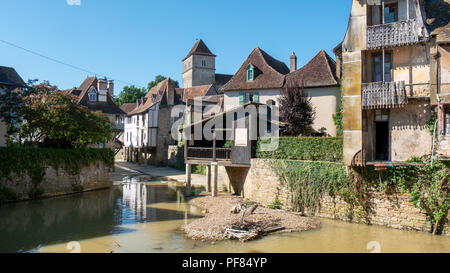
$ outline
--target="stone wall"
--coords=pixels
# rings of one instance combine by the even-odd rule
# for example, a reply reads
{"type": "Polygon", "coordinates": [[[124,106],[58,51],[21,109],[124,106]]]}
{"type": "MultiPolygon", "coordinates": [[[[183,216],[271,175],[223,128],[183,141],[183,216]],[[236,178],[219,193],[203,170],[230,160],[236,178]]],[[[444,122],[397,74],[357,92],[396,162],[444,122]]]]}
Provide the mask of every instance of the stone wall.
{"type": "MultiPolygon", "coordinates": [[[[367,218],[362,218],[357,209],[350,210],[348,204],[338,197],[333,198],[325,194],[320,201],[320,209],[315,212],[310,212],[306,211],[306,214],[315,216],[359,223],[366,223],[400,229],[428,232],[432,229],[430,223],[420,209],[415,208],[409,201],[409,194],[398,194],[386,195],[373,192],[369,202],[370,211],[367,218]]],[[[226,172],[222,169],[224,176],[224,182],[228,184],[232,184],[243,189],[241,195],[248,199],[266,206],[277,200],[283,204],[283,208],[288,210],[292,209],[291,203],[292,195],[288,185],[279,181],[278,177],[272,169],[268,161],[261,159],[252,159],[251,165],[245,178],[227,175],[230,172],[226,172]]],[[[444,228],[444,234],[450,236],[450,220],[444,228]]]]}
{"type": "MultiPolygon", "coordinates": [[[[50,197],[64,195],[84,191],[89,191],[108,188],[111,186],[110,175],[110,169],[104,162],[100,161],[87,167],[82,167],[80,173],[76,175],[71,175],[62,169],[56,170],[52,167],[47,167],[45,175],[39,186],[44,192],[40,197],[50,197]]],[[[33,186],[30,178],[27,174],[22,177],[17,175],[12,179],[2,182],[3,186],[14,191],[17,195],[19,200],[25,200],[29,199],[29,193],[33,186]]],[[[12,200],[4,200],[8,202],[12,200]]]]}
{"type": "Polygon", "coordinates": [[[177,163],[178,147],[177,145],[169,145],[168,148],[168,165],[171,166],[176,166],[177,163]]]}

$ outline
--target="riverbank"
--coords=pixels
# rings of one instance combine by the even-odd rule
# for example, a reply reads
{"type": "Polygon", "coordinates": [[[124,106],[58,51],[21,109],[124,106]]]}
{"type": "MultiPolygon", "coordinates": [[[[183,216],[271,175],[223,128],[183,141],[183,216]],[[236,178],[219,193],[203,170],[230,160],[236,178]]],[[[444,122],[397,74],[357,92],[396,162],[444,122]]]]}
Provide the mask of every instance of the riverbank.
{"type": "MultiPolygon", "coordinates": [[[[233,230],[236,231],[236,227],[241,226],[241,220],[245,207],[249,209],[253,204],[245,202],[243,198],[223,193],[215,198],[205,195],[201,195],[190,200],[187,204],[201,208],[205,214],[204,218],[198,219],[188,224],[182,226],[182,229],[190,239],[197,240],[223,241],[231,238],[235,238],[233,230]]],[[[270,209],[262,206],[257,206],[253,213],[246,213],[244,225],[249,232],[248,237],[244,237],[242,241],[249,239],[254,239],[273,231],[279,233],[308,231],[314,229],[319,228],[321,224],[316,218],[304,217],[296,213],[288,212],[281,210],[270,209]]]]}

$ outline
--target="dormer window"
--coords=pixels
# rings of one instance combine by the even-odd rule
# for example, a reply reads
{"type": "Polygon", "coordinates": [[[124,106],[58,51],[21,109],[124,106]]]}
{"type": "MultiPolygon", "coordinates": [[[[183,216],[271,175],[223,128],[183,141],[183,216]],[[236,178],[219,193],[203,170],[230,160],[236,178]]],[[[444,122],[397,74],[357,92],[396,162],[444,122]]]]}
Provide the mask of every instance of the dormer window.
{"type": "Polygon", "coordinates": [[[88,98],[90,102],[96,102],[98,97],[98,94],[96,89],[94,88],[90,90],[88,94],[88,98]]]}
{"type": "Polygon", "coordinates": [[[247,81],[253,81],[254,79],[254,66],[250,64],[247,68],[247,81]]]}

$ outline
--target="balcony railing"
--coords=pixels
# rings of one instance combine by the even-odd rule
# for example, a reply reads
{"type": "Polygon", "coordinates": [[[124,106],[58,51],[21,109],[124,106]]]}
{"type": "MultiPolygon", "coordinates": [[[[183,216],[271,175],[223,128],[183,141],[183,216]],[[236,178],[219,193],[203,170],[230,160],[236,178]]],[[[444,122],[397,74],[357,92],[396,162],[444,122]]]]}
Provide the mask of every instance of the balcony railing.
{"type": "Polygon", "coordinates": [[[408,103],[408,98],[404,82],[375,82],[371,83],[366,83],[362,85],[362,105],[363,109],[383,109],[401,107],[408,103]]]}
{"type": "Polygon", "coordinates": [[[402,46],[407,45],[414,44],[419,42],[419,29],[417,21],[414,19],[393,23],[376,25],[367,27],[367,49],[375,49],[387,47],[402,46]]]}
{"type": "Polygon", "coordinates": [[[232,153],[230,148],[216,148],[215,154],[214,152],[214,148],[192,147],[188,147],[187,154],[187,158],[190,159],[194,159],[215,160],[231,160],[231,155],[232,153]]]}

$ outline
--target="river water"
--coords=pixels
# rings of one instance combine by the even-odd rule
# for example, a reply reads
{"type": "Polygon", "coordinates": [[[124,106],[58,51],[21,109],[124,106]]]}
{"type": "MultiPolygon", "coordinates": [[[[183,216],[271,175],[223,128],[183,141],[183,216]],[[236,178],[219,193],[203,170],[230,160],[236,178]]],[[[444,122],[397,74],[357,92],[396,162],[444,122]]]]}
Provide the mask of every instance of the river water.
{"type": "Polygon", "coordinates": [[[0,206],[0,252],[140,252],[148,253],[199,252],[219,252],[223,253],[258,252],[364,252],[443,252],[450,253],[450,237],[434,236],[424,233],[395,230],[381,227],[354,224],[322,219],[322,228],[301,233],[276,234],[246,243],[231,241],[213,243],[189,240],[179,229],[182,225],[202,216],[200,209],[185,204],[182,186],[173,182],[155,181],[144,183],[131,182],[105,190],[55,198],[0,206]]]}

